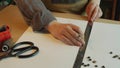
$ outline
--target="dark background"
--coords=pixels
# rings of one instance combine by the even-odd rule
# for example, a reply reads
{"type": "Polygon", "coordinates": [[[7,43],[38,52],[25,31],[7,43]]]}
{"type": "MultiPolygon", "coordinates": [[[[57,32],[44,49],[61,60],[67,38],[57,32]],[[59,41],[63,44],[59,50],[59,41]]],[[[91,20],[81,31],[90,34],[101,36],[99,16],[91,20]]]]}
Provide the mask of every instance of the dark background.
{"type": "Polygon", "coordinates": [[[101,0],[101,4],[100,5],[103,12],[103,14],[102,18],[114,20],[119,20],[120,22],[120,0],[101,0]]]}
{"type": "MultiPolygon", "coordinates": [[[[115,20],[119,20],[120,22],[120,0],[101,0],[101,2],[100,6],[103,12],[103,14],[102,18],[106,19],[115,20]]],[[[11,4],[15,4],[16,3],[12,2],[12,0],[0,0],[0,10],[1,10],[5,7],[11,4]]],[[[63,0],[61,0],[61,1],[62,1],[63,0]]]]}

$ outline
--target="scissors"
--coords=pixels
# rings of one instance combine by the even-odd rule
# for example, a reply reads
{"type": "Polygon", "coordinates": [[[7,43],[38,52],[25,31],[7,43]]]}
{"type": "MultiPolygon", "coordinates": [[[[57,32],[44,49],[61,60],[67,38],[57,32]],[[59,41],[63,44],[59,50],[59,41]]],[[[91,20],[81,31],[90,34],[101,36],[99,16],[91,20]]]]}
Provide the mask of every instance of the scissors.
{"type": "MultiPolygon", "coordinates": [[[[29,41],[22,41],[24,42],[20,42],[16,44],[12,47],[11,48],[8,52],[7,50],[8,54],[7,55],[2,58],[13,57],[24,58],[28,58],[34,56],[39,52],[39,48],[33,45],[35,44],[29,41]],[[30,53],[29,54],[25,54],[28,52],[30,51],[30,53]]],[[[7,45],[6,44],[6,46],[7,46],[7,45]]]]}
{"type": "Polygon", "coordinates": [[[35,46],[34,47],[34,43],[29,41],[25,41],[17,43],[13,45],[13,44],[10,32],[9,27],[10,26],[4,25],[1,27],[0,28],[0,60],[4,58],[11,57],[26,58],[31,57],[35,55],[39,52],[39,48],[35,46]]]}

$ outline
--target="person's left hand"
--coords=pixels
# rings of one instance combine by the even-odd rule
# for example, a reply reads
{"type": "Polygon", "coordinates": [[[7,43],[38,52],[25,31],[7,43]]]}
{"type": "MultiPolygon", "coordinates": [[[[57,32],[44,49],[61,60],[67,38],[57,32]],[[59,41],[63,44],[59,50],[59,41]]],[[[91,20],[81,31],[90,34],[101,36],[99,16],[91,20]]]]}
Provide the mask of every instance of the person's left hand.
{"type": "Polygon", "coordinates": [[[97,3],[93,1],[92,1],[90,2],[89,2],[86,8],[86,12],[88,16],[88,21],[92,21],[92,22],[96,20],[97,18],[101,17],[103,13],[98,3],[97,3]]]}
{"type": "Polygon", "coordinates": [[[55,21],[52,22],[48,24],[49,25],[45,27],[51,34],[52,36],[61,41],[65,43],[65,44],[79,46],[81,49],[85,43],[84,39],[84,35],[79,27],[75,25],[71,24],[65,24],[55,21]]]}

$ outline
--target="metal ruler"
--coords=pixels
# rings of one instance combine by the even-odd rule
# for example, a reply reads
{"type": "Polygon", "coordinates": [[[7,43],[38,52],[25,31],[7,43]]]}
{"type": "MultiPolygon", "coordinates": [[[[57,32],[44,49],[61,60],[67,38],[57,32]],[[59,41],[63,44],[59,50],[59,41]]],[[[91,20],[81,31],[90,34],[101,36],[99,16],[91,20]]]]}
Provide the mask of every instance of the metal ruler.
{"type": "Polygon", "coordinates": [[[81,66],[84,56],[89,39],[89,35],[90,36],[93,24],[93,22],[88,22],[87,25],[84,35],[85,45],[82,46],[85,46],[81,49],[80,47],[75,61],[73,68],[81,68],[81,66]]]}

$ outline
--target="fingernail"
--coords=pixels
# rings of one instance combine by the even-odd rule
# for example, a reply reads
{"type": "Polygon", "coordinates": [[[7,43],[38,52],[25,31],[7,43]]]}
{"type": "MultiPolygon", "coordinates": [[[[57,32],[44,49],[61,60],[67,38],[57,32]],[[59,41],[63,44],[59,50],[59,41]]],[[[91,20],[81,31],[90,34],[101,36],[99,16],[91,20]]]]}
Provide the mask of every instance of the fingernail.
{"type": "Polygon", "coordinates": [[[81,48],[82,44],[82,43],[78,42],[78,44],[81,48]]]}
{"type": "Polygon", "coordinates": [[[83,45],[85,45],[85,41],[83,39],[82,41],[83,45]]]}

